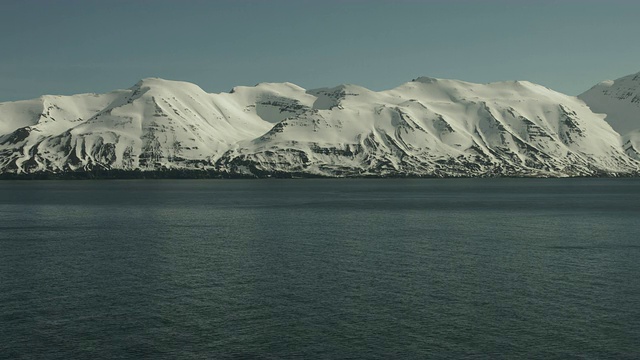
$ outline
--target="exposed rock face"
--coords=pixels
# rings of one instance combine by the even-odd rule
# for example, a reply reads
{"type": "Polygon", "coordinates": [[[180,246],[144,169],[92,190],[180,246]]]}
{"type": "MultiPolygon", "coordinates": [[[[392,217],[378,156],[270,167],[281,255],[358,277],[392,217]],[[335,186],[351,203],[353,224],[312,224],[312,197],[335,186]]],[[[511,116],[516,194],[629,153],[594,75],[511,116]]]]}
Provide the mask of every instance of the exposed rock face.
{"type": "Polygon", "coordinates": [[[236,87],[230,93],[208,94],[194,84],[156,79],[144,79],[131,88],[101,95],[47,96],[32,100],[0,104],[0,173],[17,173],[83,171],[99,168],[124,170],[201,169],[228,175],[365,176],[567,176],[632,174],[638,171],[638,135],[621,138],[603,119],[603,115],[595,114],[580,100],[528,82],[505,82],[482,85],[459,81],[419,78],[391,90],[375,92],[351,84],[308,91],[290,83],[236,87]]]}

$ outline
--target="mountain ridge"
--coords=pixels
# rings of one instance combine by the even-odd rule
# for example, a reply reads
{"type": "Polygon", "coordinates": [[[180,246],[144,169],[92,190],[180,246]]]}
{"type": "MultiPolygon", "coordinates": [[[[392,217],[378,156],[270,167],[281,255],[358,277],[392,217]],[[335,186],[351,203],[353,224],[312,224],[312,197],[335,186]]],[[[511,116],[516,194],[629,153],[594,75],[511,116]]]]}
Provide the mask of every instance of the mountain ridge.
{"type": "Polygon", "coordinates": [[[306,89],[291,83],[260,83],[252,87],[238,86],[228,92],[209,94],[193,83],[155,78],[141,79],[132,87],[103,94],[81,94],[69,96],[44,96],[38,99],[0,103],[0,173],[14,174],[86,172],[101,170],[152,172],[170,170],[206,171],[230,177],[283,175],[343,177],[356,176],[541,176],[583,176],[636,174],[639,167],[636,141],[640,136],[621,137],[600,115],[593,112],[581,100],[526,81],[512,81],[477,84],[456,80],[419,77],[389,90],[373,91],[357,85],[343,84],[330,88],[306,89]]]}

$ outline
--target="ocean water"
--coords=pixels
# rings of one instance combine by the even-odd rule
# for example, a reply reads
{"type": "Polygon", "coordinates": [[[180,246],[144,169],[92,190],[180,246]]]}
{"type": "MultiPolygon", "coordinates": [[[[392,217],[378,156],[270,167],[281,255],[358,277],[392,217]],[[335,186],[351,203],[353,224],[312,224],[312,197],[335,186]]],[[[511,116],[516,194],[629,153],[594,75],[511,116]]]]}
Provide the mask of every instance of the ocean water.
{"type": "Polygon", "coordinates": [[[314,180],[0,181],[0,359],[206,359],[210,358],[305,359],[541,358],[640,359],[640,179],[454,179],[314,180]]]}

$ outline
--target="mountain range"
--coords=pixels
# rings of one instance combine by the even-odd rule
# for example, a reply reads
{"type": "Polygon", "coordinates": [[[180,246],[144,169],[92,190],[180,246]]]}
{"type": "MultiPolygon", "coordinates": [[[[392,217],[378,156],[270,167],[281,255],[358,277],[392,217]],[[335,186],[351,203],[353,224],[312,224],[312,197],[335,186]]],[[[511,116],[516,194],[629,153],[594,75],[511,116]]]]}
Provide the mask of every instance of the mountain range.
{"type": "Polygon", "coordinates": [[[0,174],[11,175],[87,173],[108,171],[147,173],[170,171],[200,172],[215,176],[272,177],[360,177],[364,176],[469,177],[507,176],[550,177],[583,176],[637,176],[640,168],[640,77],[639,73],[613,81],[605,81],[575,98],[526,81],[514,81],[485,84],[421,77],[389,90],[375,92],[353,84],[308,90],[290,83],[262,83],[252,87],[237,86],[227,93],[210,94],[191,83],[151,78],[141,80],[131,88],[103,94],[82,94],[70,96],[44,96],[31,100],[0,103],[0,174]]]}

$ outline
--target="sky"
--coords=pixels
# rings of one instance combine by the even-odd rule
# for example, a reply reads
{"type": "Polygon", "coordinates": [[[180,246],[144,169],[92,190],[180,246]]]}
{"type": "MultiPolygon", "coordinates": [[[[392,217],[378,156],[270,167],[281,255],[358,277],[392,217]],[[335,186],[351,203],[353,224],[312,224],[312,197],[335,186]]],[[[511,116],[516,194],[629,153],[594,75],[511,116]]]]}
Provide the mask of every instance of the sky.
{"type": "Polygon", "coordinates": [[[489,0],[380,1],[296,0],[175,1],[161,0],[0,0],[0,102],[34,98],[44,94],[100,93],[131,87],[141,78],[154,77],[193,82],[209,92],[224,92],[238,85],[254,85],[261,82],[292,82],[308,89],[353,83],[375,90],[390,89],[420,76],[457,79],[482,83],[507,80],[528,80],[571,95],[577,95],[604,79],[613,79],[640,71],[640,1],[606,0],[507,1],[489,0]]]}

